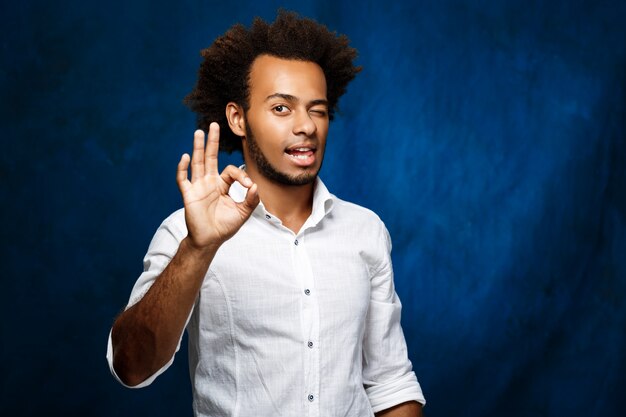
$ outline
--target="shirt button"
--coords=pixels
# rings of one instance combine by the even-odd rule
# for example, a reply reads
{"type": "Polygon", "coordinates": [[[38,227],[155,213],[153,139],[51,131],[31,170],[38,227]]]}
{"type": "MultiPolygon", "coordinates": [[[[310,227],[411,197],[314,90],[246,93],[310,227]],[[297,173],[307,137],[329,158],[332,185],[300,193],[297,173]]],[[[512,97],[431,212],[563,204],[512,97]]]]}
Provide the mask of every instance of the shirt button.
{"type": "Polygon", "coordinates": [[[314,400],[314,396],[311,394],[308,395],[308,400],[311,402],[315,401],[314,400]]]}
{"type": "Polygon", "coordinates": [[[310,340],[307,344],[308,347],[311,348],[313,347],[313,342],[311,341],[310,340]]]}
{"type": "Polygon", "coordinates": [[[268,214],[265,215],[266,219],[270,220],[271,218],[272,217],[268,214]]]}
{"type": "Polygon", "coordinates": [[[297,238],[294,242],[295,245],[297,246],[299,242],[298,242],[297,238]]]}
{"type": "Polygon", "coordinates": [[[305,289],[304,291],[305,295],[310,295],[311,292],[310,289],[305,289]]]}

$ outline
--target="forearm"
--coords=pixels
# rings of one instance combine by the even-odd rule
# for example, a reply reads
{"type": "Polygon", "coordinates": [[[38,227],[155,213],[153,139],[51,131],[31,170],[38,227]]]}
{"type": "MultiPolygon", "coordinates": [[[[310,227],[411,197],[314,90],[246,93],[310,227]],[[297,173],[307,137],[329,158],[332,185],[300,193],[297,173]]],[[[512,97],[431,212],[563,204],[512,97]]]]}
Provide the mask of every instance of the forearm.
{"type": "Polygon", "coordinates": [[[174,354],[187,319],[194,304],[209,266],[217,250],[217,246],[201,250],[193,247],[187,239],[183,239],[176,254],[142,299],[119,316],[113,326],[111,335],[113,348],[113,365],[117,374],[124,383],[131,386],[141,383],[165,364],[174,354]]]}
{"type": "Polygon", "coordinates": [[[382,411],[375,414],[376,417],[422,417],[422,406],[419,402],[411,401],[410,402],[406,402],[393,407],[382,411]]]}

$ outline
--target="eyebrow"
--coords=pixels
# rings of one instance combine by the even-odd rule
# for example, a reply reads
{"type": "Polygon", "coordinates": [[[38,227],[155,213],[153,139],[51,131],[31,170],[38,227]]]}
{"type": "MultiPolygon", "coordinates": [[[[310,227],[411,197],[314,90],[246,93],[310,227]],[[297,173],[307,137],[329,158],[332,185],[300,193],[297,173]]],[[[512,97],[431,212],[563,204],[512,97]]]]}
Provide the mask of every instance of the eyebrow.
{"type": "MultiPolygon", "coordinates": [[[[298,102],[299,100],[298,98],[292,95],[283,93],[275,93],[266,97],[265,101],[272,100],[270,99],[277,98],[281,98],[287,101],[292,102],[298,102]]],[[[325,99],[317,99],[307,103],[310,105],[324,105],[328,106],[329,102],[325,99]]]]}

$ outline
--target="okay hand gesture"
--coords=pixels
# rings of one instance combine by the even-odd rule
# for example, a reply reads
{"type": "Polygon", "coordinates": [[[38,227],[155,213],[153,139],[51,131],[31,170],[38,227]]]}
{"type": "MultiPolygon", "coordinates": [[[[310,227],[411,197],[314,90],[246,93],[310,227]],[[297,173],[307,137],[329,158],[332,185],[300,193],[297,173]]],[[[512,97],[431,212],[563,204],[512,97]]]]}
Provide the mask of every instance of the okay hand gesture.
{"type": "Polygon", "coordinates": [[[205,148],[204,132],[200,130],[195,131],[192,158],[187,154],[183,154],[177,168],[177,183],[182,195],[185,211],[185,219],[191,244],[198,248],[203,248],[220,245],[234,235],[249,217],[259,202],[257,187],[243,170],[231,165],[227,166],[220,175],[218,171],[219,124],[211,123],[208,135],[208,141],[205,148]],[[242,203],[235,202],[228,194],[229,188],[236,180],[248,189],[245,199],[242,203]],[[191,180],[188,179],[188,169],[191,160],[191,180]]]}

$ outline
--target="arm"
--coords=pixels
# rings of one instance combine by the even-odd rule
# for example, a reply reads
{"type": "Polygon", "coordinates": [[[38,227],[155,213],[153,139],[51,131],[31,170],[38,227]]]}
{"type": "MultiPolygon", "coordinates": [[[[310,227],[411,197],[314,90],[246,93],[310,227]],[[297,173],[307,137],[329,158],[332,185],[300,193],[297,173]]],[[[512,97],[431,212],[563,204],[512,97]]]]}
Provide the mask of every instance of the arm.
{"type": "Polygon", "coordinates": [[[363,382],[374,412],[384,416],[411,416],[412,402],[426,404],[421,388],[413,371],[401,325],[401,304],[394,287],[391,257],[391,241],[385,226],[380,222],[378,245],[375,258],[377,261],[370,274],[371,287],[369,308],[366,319],[363,343],[363,382]]]}
{"type": "Polygon", "coordinates": [[[187,319],[194,304],[209,266],[221,244],[234,235],[249,217],[259,201],[257,188],[242,170],[229,165],[219,176],[217,160],[219,144],[219,126],[212,122],[205,151],[203,131],[197,130],[194,135],[194,148],[191,160],[191,181],[187,177],[190,160],[189,155],[184,154],[178,165],[177,182],[183,198],[188,236],[181,241],[178,251],[141,300],[121,314],[114,323],[111,334],[113,349],[113,365],[117,374],[124,383],[131,386],[139,384],[163,366],[174,354],[187,319]],[[235,180],[248,188],[245,200],[236,204],[228,195],[228,189],[235,180]]]}
{"type": "Polygon", "coordinates": [[[187,319],[195,300],[215,250],[203,250],[194,248],[186,237],[181,243],[175,256],[140,301],[122,313],[116,320],[113,326],[111,336],[113,347],[113,365],[117,374],[126,385],[135,386],[142,382],[162,367],[174,354],[187,319]]]}
{"type": "Polygon", "coordinates": [[[409,401],[411,402],[406,402],[382,411],[374,415],[377,417],[422,417],[422,405],[414,401],[409,401]]]}

